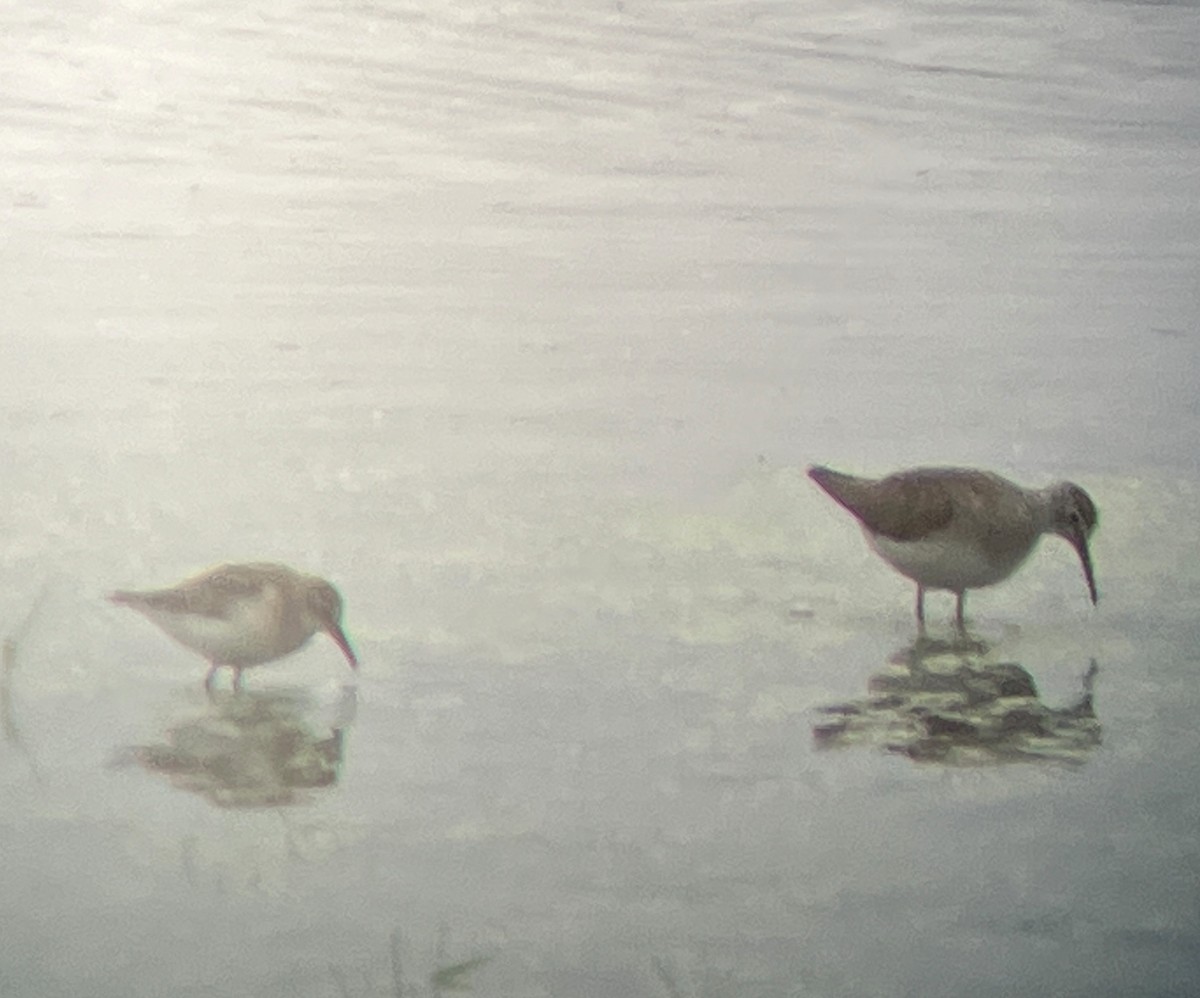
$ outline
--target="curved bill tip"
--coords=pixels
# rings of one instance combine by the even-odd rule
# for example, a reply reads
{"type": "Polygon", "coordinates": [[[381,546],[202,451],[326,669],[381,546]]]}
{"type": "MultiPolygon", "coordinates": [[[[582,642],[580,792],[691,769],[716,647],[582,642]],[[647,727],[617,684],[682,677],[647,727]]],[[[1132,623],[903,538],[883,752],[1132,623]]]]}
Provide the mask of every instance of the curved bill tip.
{"type": "Polygon", "coordinates": [[[346,658],[350,667],[353,669],[358,669],[358,660],[344,632],[338,624],[334,623],[326,628],[327,632],[346,658]]]}

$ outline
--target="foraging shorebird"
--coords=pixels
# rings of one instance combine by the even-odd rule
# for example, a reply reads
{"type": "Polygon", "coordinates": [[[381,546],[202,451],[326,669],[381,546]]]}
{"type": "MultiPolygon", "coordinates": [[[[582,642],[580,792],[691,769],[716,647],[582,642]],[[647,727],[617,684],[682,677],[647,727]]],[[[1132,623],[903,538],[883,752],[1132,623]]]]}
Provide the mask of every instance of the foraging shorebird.
{"type": "Polygon", "coordinates": [[[1088,542],[1097,522],[1097,509],[1085,490],[1067,481],[1040,490],[1023,488],[995,474],[979,470],[955,468],[925,468],[902,471],[881,479],[860,478],[815,465],[807,473],[819,486],[859,521],[870,545],[888,564],[917,584],[916,617],[923,630],[925,589],[946,589],[956,594],[956,624],[963,631],[965,590],[993,585],[1009,577],[1029,556],[1044,533],[1054,533],[1066,539],[1077,551],[1093,605],[1098,600],[1088,542]]]}
{"type": "Polygon", "coordinates": [[[118,591],[109,596],[110,601],[136,609],[181,644],[203,655],[211,664],[204,683],[210,690],[217,671],[224,665],[235,670],[234,688],[240,688],[243,669],[279,659],[301,648],[318,630],[327,632],[346,657],[351,668],[357,668],[357,659],[341,626],[342,599],[331,583],[275,563],[222,564],[168,588],[150,591],[118,591]]]}

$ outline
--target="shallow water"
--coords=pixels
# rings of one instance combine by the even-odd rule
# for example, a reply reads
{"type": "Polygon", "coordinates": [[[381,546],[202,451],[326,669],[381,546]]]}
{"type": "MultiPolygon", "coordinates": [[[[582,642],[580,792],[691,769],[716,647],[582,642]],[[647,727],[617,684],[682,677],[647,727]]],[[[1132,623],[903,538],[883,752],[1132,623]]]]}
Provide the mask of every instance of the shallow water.
{"type": "MultiPolygon", "coordinates": [[[[474,994],[536,996],[1190,994],[1200,988],[1200,737],[1197,733],[1197,259],[1200,240],[1200,39],[1193,4],[766,5],[747,2],[235,6],[206,2],[0,13],[0,263],[6,276],[0,631],[9,638],[0,693],[1,994],[110,996],[474,994]],[[1097,499],[1099,608],[1092,609],[1070,548],[1050,539],[1006,586],[972,594],[967,608],[990,663],[1019,663],[1050,720],[1076,705],[1094,660],[1094,715],[1080,742],[1029,757],[966,750],[911,759],[891,732],[829,747],[813,736],[832,706],[868,703],[913,643],[911,588],[869,553],[856,527],[803,476],[810,460],[870,473],[926,462],[989,466],[1031,485],[1069,476],[1097,499]],[[114,587],[163,585],[214,561],[264,558],[307,567],[338,583],[363,668],[355,678],[328,640],[248,676],[245,700],[203,696],[204,663],[101,595],[114,587]]],[[[949,633],[952,601],[931,595],[930,618],[949,633]]]]}

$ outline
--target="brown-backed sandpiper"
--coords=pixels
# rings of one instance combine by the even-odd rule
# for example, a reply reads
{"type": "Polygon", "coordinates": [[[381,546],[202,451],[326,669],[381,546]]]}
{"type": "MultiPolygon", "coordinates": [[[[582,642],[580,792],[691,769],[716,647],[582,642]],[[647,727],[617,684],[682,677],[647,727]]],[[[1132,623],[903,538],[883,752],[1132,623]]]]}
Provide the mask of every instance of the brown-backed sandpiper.
{"type": "Polygon", "coordinates": [[[227,665],[235,671],[234,687],[240,687],[243,669],[280,659],[302,647],[318,630],[327,632],[355,669],[358,661],[341,626],[342,599],[330,582],[275,563],[250,563],[219,565],[168,588],[149,591],[117,591],[109,597],[114,603],[131,607],[144,615],[179,643],[203,655],[211,664],[205,683],[209,689],[218,670],[227,665]]]}
{"type": "Polygon", "coordinates": [[[963,631],[965,590],[993,585],[1006,579],[1026,560],[1043,534],[1052,532],[1066,539],[1078,553],[1093,605],[1098,600],[1088,542],[1097,522],[1096,505],[1082,488],[1066,481],[1043,489],[1025,489],[991,472],[959,468],[924,468],[902,471],[880,479],[861,478],[814,465],[807,473],[819,486],[859,521],[872,548],[891,566],[917,584],[916,616],[923,628],[925,589],[949,590],[957,595],[956,624],[963,631]]]}

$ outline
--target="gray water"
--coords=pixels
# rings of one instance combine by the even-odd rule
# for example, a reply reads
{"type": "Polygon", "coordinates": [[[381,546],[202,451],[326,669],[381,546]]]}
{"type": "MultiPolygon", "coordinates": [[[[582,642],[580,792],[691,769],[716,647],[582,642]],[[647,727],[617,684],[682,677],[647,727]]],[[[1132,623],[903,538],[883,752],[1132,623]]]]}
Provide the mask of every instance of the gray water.
{"type": "MultiPolygon", "coordinates": [[[[0,12],[0,260],[6,297],[0,347],[0,631],[8,639],[0,701],[0,995],[365,997],[470,992],[483,996],[1191,995],[1200,991],[1200,737],[1197,733],[1200,281],[1200,26],[1195,5],[1127,2],[795,4],[744,2],[234,4],[10,5],[0,12]],[[1093,548],[1102,600],[1092,609],[1071,550],[1053,539],[1005,586],[972,594],[967,608],[987,662],[1017,664],[1037,687],[1026,714],[1071,721],[1072,738],[913,757],[896,713],[853,715],[862,738],[814,737],[839,707],[869,705],[913,651],[912,593],[803,473],[814,460],[869,474],[925,462],[987,466],[1032,486],[1067,477],[1089,489],[1101,511],[1093,548]],[[161,586],[221,560],[283,560],[336,581],[363,668],[356,678],[327,639],[248,677],[245,696],[203,696],[204,662],[102,596],[112,588],[161,586]],[[1075,714],[1093,661],[1092,715],[1075,714]]],[[[950,600],[931,595],[933,630],[949,632],[950,600]]]]}

